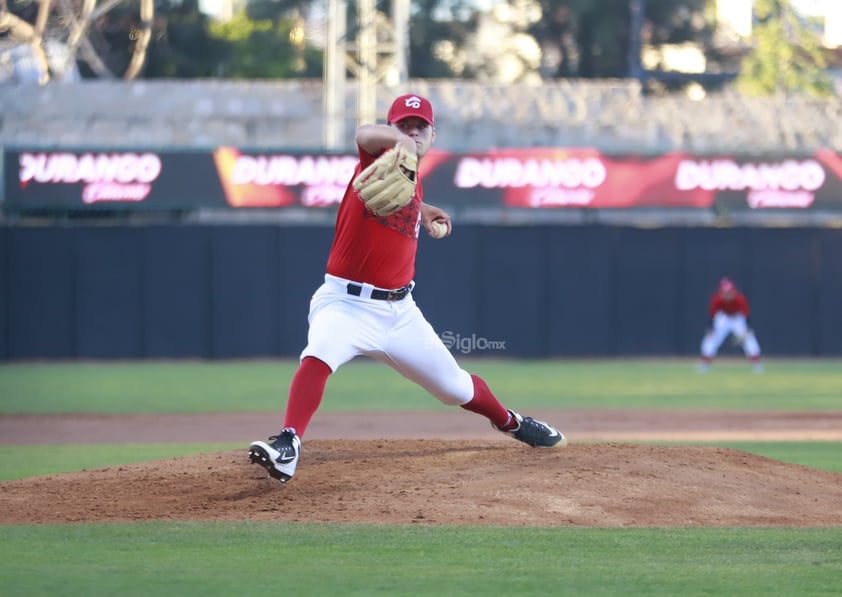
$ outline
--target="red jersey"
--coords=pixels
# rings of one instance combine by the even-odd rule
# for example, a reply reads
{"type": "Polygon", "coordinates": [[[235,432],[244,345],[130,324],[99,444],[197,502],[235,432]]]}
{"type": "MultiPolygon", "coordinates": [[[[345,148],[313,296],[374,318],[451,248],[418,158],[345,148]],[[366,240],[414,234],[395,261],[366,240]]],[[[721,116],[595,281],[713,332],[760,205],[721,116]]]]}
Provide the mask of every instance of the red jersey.
{"type": "Polygon", "coordinates": [[[709,315],[711,320],[717,312],[723,312],[729,315],[740,313],[748,318],[750,314],[750,309],[749,304],[745,296],[737,290],[734,290],[731,296],[727,297],[718,292],[714,293],[710,300],[709,309],[709,315]]]}
{"type": "MultiPolygon", "coordinates": [[[[368,211],[350,182],[347,187],[338,211],[333,242],[328,259],[326,272],[332,275],[363,283],[368,283],[383,289],[395,289],[404,287],[413,279],[415,272],[415,261],[421,216],[420,207],[424,196],[420,178],[416,185],[415,194],[411,202],[392,215],[383,217],[377,216],[368,211]]],[[[356,167],[352,180],[376,158],[358,147],[360,162],[356,167]]]]}

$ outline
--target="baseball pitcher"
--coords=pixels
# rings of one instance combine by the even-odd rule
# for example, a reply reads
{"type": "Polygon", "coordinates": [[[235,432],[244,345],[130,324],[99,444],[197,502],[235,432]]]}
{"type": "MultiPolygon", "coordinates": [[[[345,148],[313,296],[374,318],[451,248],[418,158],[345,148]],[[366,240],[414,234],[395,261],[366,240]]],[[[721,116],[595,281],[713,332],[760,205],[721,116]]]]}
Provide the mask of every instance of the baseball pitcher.
{"type": "Polygon", "coordinates": [[[311,297],[307,343],[300,356],[300,364],[291,382],[281,432],[265,441],[254,441],[249,447],[250,461],[265,468],[270,476],[285,484],[295,473],[305,432],[322,399],[329,375],[356,356],[367,356],[386,364],[445,404],[457,406],[488,418],[493,428],[533,447],[553,448],[566,446],[567,440],[555,427],[505,408],[482,379],[463,370],[413,300],[416,250],[421,227],[434,239],[449,236],[453,227],[448,213],[425,202],[418,167],[436,138],[432,104],[425,98],[413,94],[396,97],[389,110],[386,124],[366,124],[356,130],[359,162],[345,192],[337,216],[333,243],[328,257],[324,282],[311,297]]]}

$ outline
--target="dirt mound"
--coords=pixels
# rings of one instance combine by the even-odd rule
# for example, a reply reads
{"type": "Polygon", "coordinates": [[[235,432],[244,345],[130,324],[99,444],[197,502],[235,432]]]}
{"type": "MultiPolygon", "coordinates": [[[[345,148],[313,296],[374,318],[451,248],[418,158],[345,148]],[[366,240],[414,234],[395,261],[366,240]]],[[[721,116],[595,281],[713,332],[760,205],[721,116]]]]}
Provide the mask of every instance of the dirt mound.
{"type": "Polygon", "coordinates": [[[0,484],[0,524],[162,520],[240,520],[448,524],[628,527],[669,526],[842,526],[842,475],[785,463],[734,450],[712,447],[655,446],[621,443],[574,443],[563,450],[533,450],[512,442],[490,441],[385,439],[381,440],[314,440],[307,442],[296,477],[285,486],[267,477],[261,468],[249,464],[245,450],[240,450],[12,481],[0,484]]]}

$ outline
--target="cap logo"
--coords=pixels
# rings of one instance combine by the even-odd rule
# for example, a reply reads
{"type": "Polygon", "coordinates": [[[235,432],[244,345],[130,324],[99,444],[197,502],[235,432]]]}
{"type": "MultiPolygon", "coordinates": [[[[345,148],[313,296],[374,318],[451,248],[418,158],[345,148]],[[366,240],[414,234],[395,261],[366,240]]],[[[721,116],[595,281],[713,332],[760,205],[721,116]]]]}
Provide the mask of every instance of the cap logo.
{"type": "Polygon", "coordinates": [[[421,99],[416,96],[413,96],[406,98],[405,103],[406,107],[410,108],[417,109],[421,107],[422,103],[421,99]]]}

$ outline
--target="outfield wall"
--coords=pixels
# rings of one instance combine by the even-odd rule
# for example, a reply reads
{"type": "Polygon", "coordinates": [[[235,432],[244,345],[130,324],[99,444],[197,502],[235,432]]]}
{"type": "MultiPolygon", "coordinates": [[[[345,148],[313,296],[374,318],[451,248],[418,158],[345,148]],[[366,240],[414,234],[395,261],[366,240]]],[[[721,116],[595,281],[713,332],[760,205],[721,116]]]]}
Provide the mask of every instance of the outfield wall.
{"type": "MultiPolygon", "coordinates": [[[[457,355],[506,357],[593,356],[695,356],[705,326],[707,299],[721,276],[730,275],[753,301],[753,322],[765,354],[776,356],[842,356],[842,230],[834,228],[643,228],[599,226],[499,226],[463,225],[448,239],[437,241],[421,236],[415,297],[425,314],[457,355]]],[[[235,358],[296,356],[305,343],[308,300],[321,279],[333,229],[325,226],[239,225],[217,226],[157,226],[83,225],[63,227],[0,227],[0,360],[52,359],[235,358]]]]}

